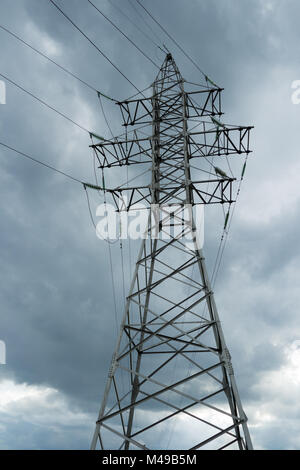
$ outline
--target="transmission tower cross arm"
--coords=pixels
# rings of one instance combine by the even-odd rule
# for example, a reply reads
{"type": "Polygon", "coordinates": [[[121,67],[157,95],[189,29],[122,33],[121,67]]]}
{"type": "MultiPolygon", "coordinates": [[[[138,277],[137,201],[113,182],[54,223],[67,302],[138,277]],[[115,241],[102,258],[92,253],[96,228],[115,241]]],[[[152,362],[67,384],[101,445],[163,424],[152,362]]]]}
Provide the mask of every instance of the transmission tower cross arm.
{"type": "Polygon", "coordinates": [[[202,131],[188,133],[191,150],[190,158],[201,157],[224,156],[235,154],[247,154],[251,153],[250,146],[250,132],[253,128],[253,126],[240,127],[217,127],[217,129],[208,129],[204,122],[202,131]]]}
{"type": "MultiPolygon", "coordinates": [[[[234,178],[219,178],[217,179],[191,181],[191,188],[194,192],[194,201],[192,205],[199,204],[205,205],[216,204],[230,204],[234,202],[233,193],[233,182],[237,180],[234,178]]],[[[153,191],[150,184],[144,186],[113,188],[105,188],[105,191],[111,195],[117,211],[128,211],[131,209],[138,208],[140,204],[146,204],[149,209],[153,196],[153,191]]],[[[171,202],[179,206],[184,206],[185,202],[182,198],[182,193],[185,188],[185,184],[183,181],[182,184],[172,185],[170,184],[160,188],[161,194],[161,204],[166,205],[171,202]]],[[[103,190],[103,187],[85,184],[92,189],[103,190]]]]}
{"type": "Polygon", "coordinates": [[[129,140],[120,140],[116,139],[113,141],[106,141],[97,143],[89,146],[95,151],[99,164],[99,168],[109,168],[117,166],[137,164],[148,163],[152,162],[152,142],[151,138],[138,138],[136,135],[136,138],[129,140]]]}
{"type": "MultiPolygon", "coordinates": [[[[223,114],[221,110],[221,92],[225,89],[221,88],[212,88],[208,89],[186,92],[185,93],[187,97],[187,105],[189,109],[189,118],[212,116],[220,116],[223,114]]],[[[157,93],[148,98],[120,101],[115,103],[120,106],[120,109],[123,121],[123,126],[132,126],[138,124],[149,124],[153,122],[153,100],[159,98],[159,93],[157,93]]],[[[182,91],[178,91],[178,83],[175,83],[166,89],[171,92],[174,88],[174,93],[169,98],[165,106],[165,109],[159,119],[163,121],[164,115],[168,114],[170,109],[176,107],[181,109],[182,91]]],[[[167,119],[171,119],[169,115],[167,119]]],[[[172,118],[176,120],[176,116],[172,118]]]]}
{"type": "MultiPolygon", "coordinates": [[[[251,153],[249,144],[250,138],[250,132],[253,126],[241,127],[225,127],[209,128],[207,123],[201,123],[202,129],[196,132],[187,132],[188,141],[190,149],[189,159],[202,157],[225,156],[236,154],[247,154],[251,153]]],[[[147,138],[138,138],[136,130],[134,133],[135,139],[125,140],[103,141],[89,146],[95,150],[98,160],[100,168],[109,168],[117,166],[147,163],[152,163],[152,137],[147,138]]],[[[174,145],[174,139],[170,139],[159,145],[160,149],[165,152],[174,145]]],[[[182,157],[180,153],[173,156],[173,161],[180,161],[182,157]]]]}

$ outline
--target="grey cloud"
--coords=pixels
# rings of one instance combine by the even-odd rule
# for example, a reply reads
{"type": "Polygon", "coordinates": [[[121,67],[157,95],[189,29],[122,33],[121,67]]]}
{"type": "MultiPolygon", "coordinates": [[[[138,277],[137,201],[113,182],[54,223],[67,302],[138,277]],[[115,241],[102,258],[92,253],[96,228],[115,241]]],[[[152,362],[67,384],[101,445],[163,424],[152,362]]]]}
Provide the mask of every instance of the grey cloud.
{"type": "MultiPolygon", "coordinates": [[[[0,260],[1,338],[7,342],[8,365],[0,370],[0,377],[13,376],[16,381],[52,386],[67,396],[70,403],[96,418],[116,334],[107,247],[96,238],[89,217],[83,187],[26,161],[1,147],[0,199],[1,206],[0,260]]],[[[267,11],[263,1],[217,0],[194,1],[185,6],[178,0],[170,2],[144,1],[146,5],[217,83],[226,88],[223,101],[227,123],[232,120],[256,125],[253,144],[255,150],[244,185],[243,207],[253,204],[252,194],[267,178],[274,182],[274,198],[279,197],[276,185],[286,167],[296,164],[298,155],[295,134],[298,124],[296,107],[291,107],[288,82],[284,95],[278,83],[267,82],[273,73],[279,80],[297,79],[298,33],[299,4],[296,0],[267,2],[274,8],[267,11]],[[270,106],[273,100],[280,99],[280,110],[270,106]],[[261,102],[261,96],[267,96],[267,104],[261,102]],[[283,132],[277,132],[282,121],[283,132]]],[[[280,346],[273,346],[279,337],[285,343],[300,336],[297,301],[299,279],[298,258],[299,209],[272,217],[269,224],[244,218],[238,208],[215,291],[245,408],[264,405],[265,396],[254,388],[264,373],[280,369],[283,363],[280,346]],[[281,276],[287,276],[290,268],[296,275],[287,282],[281,276]]],[[[7,105],[1,106],[0,139],[86,181],[94,181],[89,136],[7,84],[7,105]]],[[[124,98],[135,91],[48,2],[36,0],[17,0],[12,8],[10,0],[1,2],[1,23],[42,49],[38,37],[45,34],[58,44],[62,52],[55,59],[109,95],[124,98]]],[[[0,31],[2,72],[6,74],[80,123],[109,136],[95,95],[0,31]]],[[[157,71],[94,11],[78,1],[58,1],[59,5],[103,48],[120,68],[141,88],[151,83],[157,71]]],[[[61,441],[66,428],[37,430],[35,423],[21,423],[26,437],[19,445],[23,448],[70,447],[74,434],[61,441]]],[[[259,429],[253,428],[255,443],[264,448],[295,448],[298,444],[283,430],[269,423],[259,429]]],[[[106,2],[102,2],[106,12],[158,62],[162,61],[161,55],[106,2]]],[[[199,73],[165,37],[164,41],[172,51],[185,78],[200,81],[199,73]]],[[[121,272],[117,245],[113,250],[119,320],[123,306],[121,272]]],[[[76,436],[73,446],[88,448],[92,424],[76,424],[73,429],[76,436]]],[[[106,102],[105,108],[115,133],[122,132],[117,107],[106,102]]],[[[218,239],[214,231],[206,235],[207,258],[211,270],[218,239]]],[[[8,417],[3,448],[13,447],[14,423],[8,417]]],[[[118,2],[135,21],[140,21],[127,2],[118,2]]],[[[296,418],[291,424],[299,433],[299,424],[296,418]]],[[[128,286],[129,268],[126,260],[126,282],[128,286]]],[[[91,197],[93,208],[97,200],[94,193],[91,197]]],[[[136,246],[132,246],[132,260],[136,255],[136,246]]],[[[106,177],[113,182],[118,176],[106,177]]]]}

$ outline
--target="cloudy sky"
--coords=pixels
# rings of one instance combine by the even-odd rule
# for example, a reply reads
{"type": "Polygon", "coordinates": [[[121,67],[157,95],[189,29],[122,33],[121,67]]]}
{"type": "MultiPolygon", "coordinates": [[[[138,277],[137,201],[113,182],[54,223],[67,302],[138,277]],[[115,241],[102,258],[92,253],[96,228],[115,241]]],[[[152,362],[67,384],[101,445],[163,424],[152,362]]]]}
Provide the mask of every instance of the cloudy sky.
{"type": "MultiPolygon", "coordinates": [[[[225,88],[223,103],[227,122],[254,125],[249,163],[215,290],[216,297],[255,449],[300,449],[300,328],[299,309],[300,299],[299,200],[300,164],[298,160],[300,117],[300,106],[292,103],[292,82],[300,79],[299,58],[299,30],[300,2],[294,0],[143,0],[145,5],[215,82],[225,88]]],[[[0,147],[0,200],[1,214],[0,249],[0,340],[6,341],[7,365],[0,365],[0,449],[83,449],[89,446],[116,335],[108,246],[96,237],[89,215],[85,193],[80,185],[0,147]]],[[[134,89],[47,0],[0,0],[0,25],[7,28],[102,92],[117,99],[123,99],[135,93],[134,89]]],[[[27,153],[84,181],[95,181],[89,135],[4,80],[6,85],[6,104],[0,104],[0,142],[27,153]]],[[[87,129],[109,138],[109,133],[95,93],[0,29],[0,73],[36,95],[87,129]]],[[[140,90],[149,85],[157,73],[154,66],[84,0],[56,0],[59,4],[140,90]]],[[[135,27],[133,22],[157,42],[166,44],[186,79],[199,83],[199,72],[143,13],[134,0],[94,0],[158,65],[165,59],[160,50],[135,27]],[[130,18],[130,23],[117,7],[130,18]],[[152,30],[143,21],[144,17],[152,30]]],[[[119,321],[123,301],[118,246],[112,249],[119,321]]],[[[120,132],[119,114],[113,102],[105,101],[105,109],[114,132],[120,132]]],[[[210,270],[215,256],[213,241],[220,234],[220,226],[206,234],[210,270]]],[[[126,248],[126,283],[136,254],[126,248]]]]}

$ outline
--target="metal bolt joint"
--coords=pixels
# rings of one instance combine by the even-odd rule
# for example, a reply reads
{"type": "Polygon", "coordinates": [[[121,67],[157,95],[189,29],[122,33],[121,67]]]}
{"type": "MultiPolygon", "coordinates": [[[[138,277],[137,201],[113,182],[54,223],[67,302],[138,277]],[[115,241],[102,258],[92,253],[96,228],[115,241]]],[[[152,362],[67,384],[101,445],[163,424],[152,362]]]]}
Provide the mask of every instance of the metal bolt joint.
{"type": "Polygon", "coordinates": [[[116,355],[114,355],[112,361],[109,371],[109,374],[108,374],[110,378],[112,378],[118,365],[118,363],[116,359],[116,355]]]}
{"type": "Polygon", "coordinates": [[[231,360],[231,356],[228,349],[226,347],[223,351],[222,358],[225,363],[225,365],[228,371],[229,375],[234,375],[234,372],[231,360]]]}

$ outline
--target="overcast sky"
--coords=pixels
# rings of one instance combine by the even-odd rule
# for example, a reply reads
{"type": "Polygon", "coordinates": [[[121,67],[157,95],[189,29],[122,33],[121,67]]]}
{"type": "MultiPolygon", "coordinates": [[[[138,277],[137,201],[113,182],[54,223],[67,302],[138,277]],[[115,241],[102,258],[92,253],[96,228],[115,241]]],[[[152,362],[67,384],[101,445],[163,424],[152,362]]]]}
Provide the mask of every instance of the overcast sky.
{"type": "MultiPolygon", "coordinates": [[[[296,0],[144,0],[144,4],[216,83],[225,88],[223,106],[228,124],[255,125],[251,145],[254,152],[250,156],[245,180],[232,224],[229,240],[215,290],[216,298],[255,449],[300,449],[300,314],[300,251],[298,245],[300,223],[299,154],[300,106],[292,103],[292,81],[300,80],[299,57],[299,32],[300,2],[296,0]]],[[[0,449],[76,449],[89,447],[116,336],[116,329],[107,245],[98,239],[92,226],[82,186],[0,147],[0,260],[0,340],[6,341],[7,365],[0,365],[0,449]]],[[[117,99],[125,99],[136,91],[47,0],[0,0],[0,23],[102,92],[117,99]]],[[[6,80],[6,104],[0,104],[0,141],[38,158],[84,181],[94,181],[93,163],[88,134],[22,92],[6,80]]],[[[109,134],[95,93],[0,29],[0,72],[88,129],[108,138],[109,134]]],[[[114,29],[84,0],[56,0],[59,4],[140,90],[148,86],[156,76],[156,68],[114,29]]],[[[203,79],[200,73],[147,17],[153,32],[142,21],[143,12],[133,0],[94,0],[157,64],[163,63],[163,54],[115,8],[114,3],[157,42],[167,44],[185,78],[197,83],[203,79]]],[[[118,246],[113,251],[119,322],[123,303],[118,246]]],[[[114,103],[105,100],[105,109],[114,132],[120,132],[120,117],[114,103]]],[[[209,267],[214,262],[214,245],[222,226],[206,234],[209,267]]],[[[126,257],[126,283],[136,255],[134,246],[130,263],[126,257]]]]}

